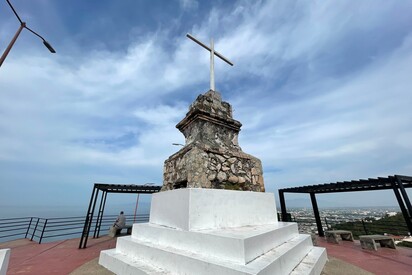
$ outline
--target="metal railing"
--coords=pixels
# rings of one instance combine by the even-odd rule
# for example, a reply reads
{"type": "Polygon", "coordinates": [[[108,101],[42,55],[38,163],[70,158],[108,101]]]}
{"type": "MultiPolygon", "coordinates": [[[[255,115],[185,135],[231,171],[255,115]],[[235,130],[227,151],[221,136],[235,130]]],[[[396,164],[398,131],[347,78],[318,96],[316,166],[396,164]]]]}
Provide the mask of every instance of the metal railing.
{"type": "MultiPolygon", "coordinates": [[[[377,220],[372,220],[364,217],[354,218],[331,216],[321,216],[322,222],[322,226],[324,230],[339,229],[352,231],[355,238],[360,235],[381,234],[387,234],[401,236],[408,236],[410,233],[405,221],[393,221],[387,220],[383,221],[377,220]]],[[[297,222],[299,231],[307,233],[317,232],[316,222],[314,216],[295,216],[291,215],[288,221],[297,222]]]]}
{"type": "Polygon", "coordinates": [[[399,236],[409,236],[408,228],[405,222],[397,221],[386,221],[383,223],[379,223],[379,221],[372,221],[364,219],[360,219],[362,220],[352,221],[341,223],[329,224],[327,229],[333,229],[348,230],[352,232],[354,237],[357,237],[361,235],[370,235],[377,234],[381,235],[383,234],[387,234],[399,236]]]}
{"type": "MultiPolygon", "coordinates": [[[[74,217],[46,218],[34,217],[8,218],[0,219],[0,242],[9,241],[23,238],[27,238],[40,244],[43,241],[49,241],[80,237],[81,236],[85,220],[85,216],[78,216],[74,217]]],[[[116,219],[117,215],[104,215],[101,224],[102,231],[97,230],[95,236],[103,235],[107,235],[110,225],[111,227],[116,219]]],[[[149,214],[136,215],[136,223],[149,222],[149,214]]],[[[94,235],[96,227],[96,219],[94,219],[90,232],[94,235]]],[[[134,215],[125,215],[129,225],[134,219],[134,215]]]]}

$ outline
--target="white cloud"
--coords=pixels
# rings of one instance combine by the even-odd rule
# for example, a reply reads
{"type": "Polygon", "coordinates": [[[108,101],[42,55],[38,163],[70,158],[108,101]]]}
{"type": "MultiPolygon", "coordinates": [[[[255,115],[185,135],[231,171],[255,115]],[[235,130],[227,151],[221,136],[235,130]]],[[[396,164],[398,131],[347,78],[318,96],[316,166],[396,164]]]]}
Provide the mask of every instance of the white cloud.
{"type": "Polygon", "coordinates": [[[193,10],[198,8],[199,4],[198,1],[194,0],[179,0],[181,8],[184,10],[189,11],[193,10]]]}
{"type": "MultiPolygon", "coordinates": [[[[214,28],[216,49],[235,63],[233,68],[222,62],[216,62],[217,87],[233,106],[235,115],[244,125],[240,134],[240,146],[247,152],[262,158],[269,192],[281,187],[352,179],[398,173],[410,174],[411,165],[412,113],[410,106],[412,99],[408,89],[412,84],[410,73],[412,65],[412,36],[406,25],[396,22],[385,22],[380,18],[391,18],[400,8],[392,4],[372,5],[368,1],[355,7],[345,2],[308,3],[288,1],[251,2],[241,1],[232,9],[215,7],[208,11],[209,16],[187,31],[207,42],[214,28]],[[385,24],[396,26],[400,34],[393,39],[384,37],[377,40],[383,46],[375,49],[373,43],[368,44],[370,51],[363,52],[353,45],[363,46],[357,35],[381,35],[380,27],[385,24]],[[396,41],[389,45],[384,44],[386,40],[396,41]]],[[[76,181],[88,186],[96,178],[117,181],[139,176],[143,179],[161,182],[163,161],[180,148],[172,147],[171,143],[183,143],[183,136],[174,126],[184,116],[190,103],[200,93],[208,90],[209,64],[207,52],[183,36],[176,37],[170,26],[164,26],[135,40],[123,51],[98,50],[84,55],[71,51],[64,56],[47,56],[33,51],[28,55],[18,50],[2,67],[0,73],[0,161],[7,170],[0,180],[25,182],[19,167],[42,167],[38,171],[50,170],[49,177],[31,170],[26,173],[41,185],[43,180],[49,183],[67,177],[63,182],[76,181]]],[[[198,8],[197,2],[181,1],[182,7],[189,9],[198,8]]],[[[384,30],[386,35],[396,35],[390,30],[384,30]]]]}

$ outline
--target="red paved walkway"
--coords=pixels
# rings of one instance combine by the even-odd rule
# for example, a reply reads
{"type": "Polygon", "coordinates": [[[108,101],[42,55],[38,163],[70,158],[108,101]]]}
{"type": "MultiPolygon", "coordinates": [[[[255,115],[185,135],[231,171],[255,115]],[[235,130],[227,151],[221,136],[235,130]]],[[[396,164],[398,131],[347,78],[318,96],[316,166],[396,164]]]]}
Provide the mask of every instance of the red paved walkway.
{"type": "Polygon", "coordinates": [[[7,275],[18,274],[68,274],[85,263],[99,256],[101,250],[114,248],[116,239],[105,236],[98,239],[89,238],[87,248],[85,249],[78,249],[79,243],[79,239],[74,239],[41,244],[25,239],[4,243],[0,243],[0,248],[11,248],[11,254],[7,275]]]}
{"type": "Polygon", "coordinates": [[[326,247],[328,256],[334,257],[357,266],[363,269],[378,275],[412,275],[412,249],[408,248],[397,247],[397,249],[383,248],[378,248],[378,251],[371,251],[362,249],[359,241],[352,242],[346,241],[342,241],[339,245],[328,243],[322,238],[317,238],[318,246],[326,247]]]}
{"type": "MultiPolygon", "coordinates": [[[[68,274],[80,266],[89,261],[98,257],[101,250],[109,249],[115,247],[115,243],[116,239],[105,236],[98,239],[89,238],[87,249],[78,249],[79,239],[74,239],[50,243],[40,244],[24,239],[6,243],[1,243],[0,248],[11,248],[11,257],[9,265],[8,275],[19,274],[68,274]]],[[[402,248],[395,249],[383,248],[379,248],[378,251],[369,251],[361,249],[359,242],[343,242],[339,245],[327,243],[323,238],[318,238],[318,245],[327,248],[328,255],[350,263],[375,274],[390,275],[408,275],[412,274],[412,249],[402,248]]]]}

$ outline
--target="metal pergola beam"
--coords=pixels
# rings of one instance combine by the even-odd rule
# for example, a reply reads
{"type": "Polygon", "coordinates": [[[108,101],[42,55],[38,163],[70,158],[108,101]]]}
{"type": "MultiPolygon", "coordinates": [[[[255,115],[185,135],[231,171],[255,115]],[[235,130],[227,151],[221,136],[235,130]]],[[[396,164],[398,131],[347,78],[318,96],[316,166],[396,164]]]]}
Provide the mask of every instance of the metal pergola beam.
{"type": "Polygon", "coordinates": [[[392,189],[392,183],[394,179],[399,179],[403,183],[402,186],[404,188],[412,188],[412,177],[406,176],[396,175],[394,176],[389,176],[385,178],[380,177],[376,179],[373,178],[349,181],[332,183],[305,186],[288,188],[280,189],[284,192],[293,193],[335,193],[340,192],[363,191],[386,190],[392,189]]]}
{"type": "Polygon", "coordinates": [[[322,231],[322,237],[323,235],[323,229],[321,223],[315,195],[317,194],[351,192],[366,191],[387,190],[391,189],[393,190],[409,230],[412,234],[412,206],[406,191],[405,188],[412,188],[412,177],[401,175],[393,175],[395,176],[382,177],[356,180],[332,183],[288,188],[280,189],[278,190],[279,194],[282,214],[282,220],[286,215],[287,211],[284,197],[284,193],[303,193],[310,194],[313,208],[318,229],[319,237],[322,231]]]}

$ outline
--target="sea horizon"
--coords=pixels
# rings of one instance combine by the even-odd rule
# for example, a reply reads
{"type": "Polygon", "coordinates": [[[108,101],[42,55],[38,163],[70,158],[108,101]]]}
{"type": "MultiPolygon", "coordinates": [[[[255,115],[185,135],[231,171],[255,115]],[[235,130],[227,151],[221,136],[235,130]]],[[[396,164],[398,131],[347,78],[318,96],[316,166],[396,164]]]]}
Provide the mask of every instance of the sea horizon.
{"type": "MultiPolygon", "coordinates": [[[[8,205],[0,204],[0,219],[31,217],[47,218],[48,219],[52,218],[73,217],[82,217],[87,215],[88,205],[34,205],[30,206],[24,205],[8,205]]],[[[105,208],[104,215],[118,215],[121,210],[127,215],[133,215],[136,207],[131,203],[119,203],[105,208]]],[[[141,201],[139,204],[136,215],[149,214],[150,210],[150,202],[141,201]]],[[[99,206],[97,203],[94,214],[97,215],[99,206]]]]}
{"type": "MultiPolygon", "coordinates": [[[[24,205],[20,206],[16,205],[0,205],[0,219],[31,217],[47,218],[78,217],[86,216],[88,208],[88,206],[70,205],[58,205],[60,206],[52,205],[34,205],[29,207],[24,205]]],[[[134,215],[135,206],[130,203],[124,203],[105,208],[104,215],[117,215],[121,210],[127,215],[134,215]]],[[[350,210],[359,209],[372,209],[389,210],[399,212],[401,211],[399,206],[394,205],[390,206],[350,206],[328,207],[319,207],[320,210],[339,209],[346,209],[350,210]]],[[[142,201],[139,205],[137,212],[137,215],[148,214],[150,213],[150,202],[142,201]]],[[[287,209],[305,209],[312,208],[311,206],[292,206],[287,209]]],[[[98,209],[97,205],[94,214],[97,215],[98,209]]],[[[277,206],[277,212],[281,211],[279,206],[277,206]]]]}

